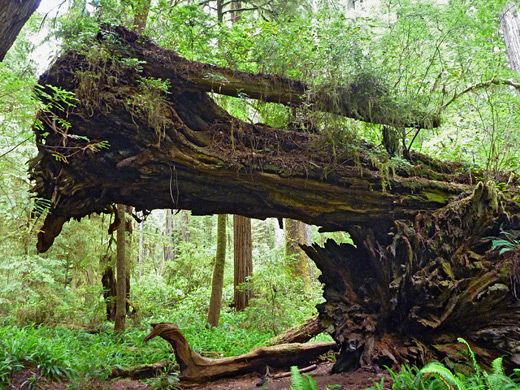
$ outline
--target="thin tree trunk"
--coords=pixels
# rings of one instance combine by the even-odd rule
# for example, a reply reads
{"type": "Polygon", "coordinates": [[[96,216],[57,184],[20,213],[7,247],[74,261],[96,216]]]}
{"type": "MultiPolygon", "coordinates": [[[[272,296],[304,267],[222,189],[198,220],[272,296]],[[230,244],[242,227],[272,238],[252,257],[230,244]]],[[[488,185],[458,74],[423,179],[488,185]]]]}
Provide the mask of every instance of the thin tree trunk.
{"type": "Polygon", "coordinates": [[[161,275],[162,275],[166,262],[173,260],[174,256],[173,244],[172,240],[173,224],[173,210],[167,209],[165,212],[165,225],[164,234],[165,242],[163,246],[163,258],[160,267],[159,271],[161,275]]]}
{"type": "Polygon", "coordinates": [[[130,261],[132,254],[132,248],[133,226],[133,220],[131,217],[133,213],[133,206],[126,206],[126,215],[130,216],[124,220],[126,244],[125,245],[125,264],[126,286],[126,294],[125,292],[126,300],[126,312],[129,313],[130,307],[130,301],[131,279],[130,281],[132,261],[130,261]]]}
{"type": "Polygon", "coordinates": [[[140,279],[142,276],[142,271],[144,255],[144,221],[141,221],[138,226],[139,232],[139,239],[138,260],[138,275],[140,279]]]}
{"type": "Polygon", "coordinates": [[[146,25],[148,17],[151,4],[151,0],[139,0],[134,8],[134,26],[133,31],[140,35],[144,32],[146,25]]]}
{"type": "Polygon", "coordinates": [[[181,224],[180,228],[181,236],[182,241],[186,243],[190,241],[190,232],[188,227],[189,223],[189,215],[188,211],[184,210],[181,210],[180,213],[181,220],[181,224]]]}
{"type": "MultiPolygon", "coordinates": [[[[231,20],[233,24],[239,21],[240,19],[240,12],[233,11],[231,14],[231,20]]],[[[241,1],[233,1],[231,4],[231,9],[234,10],[240,10],[242,7],[242,5],[241,1]]]]}
{"type": "Polygon", "coordinates": [[[292,269],[295,275],[302,280],[306,292],[310,292],[311,286],[309,267],[309,259],[300,246],[300,244],[307,244],[305,234],[306,224],[302,222],[291,219],[285,219],[285,250],[286,256],[291,256],[293,260],[292,269]]]}
{"type": "Polygon", "coordinates": [[[218,327],[221,307],[222,299],[223,282],[226,250],[226,234],[227,214],[219,214],[217,218],[217,247],[215,261],[212,284],[212,290],[208,318],[208,322],[211,327],[218,327]]]}
{"type": "Polygon", "coordinates": [[[224,22],[223,21],[223,0],[216,0],[217,19],[219,22],[220,23],[224,22]]]}
{"type": "Polygon", "coordinates": [[[520,17],[518,14],[516,3],[510,3],[505,12],[500,16],[503,33],[511,68],[517,71],[520,71],[520,17]]]}
{"type": "Polygon", "coordinates": [[[116,268],[117,272],[116,291],[116,305],[115,328],[116,331],[121,332],[125,330],[126,308],[126,299],[127,289],[125,252],[126,240],[125,236],[126,231],[125,220],[125,205],[117,204],[117,211],[121,222],[117,229],[117,251],[116,268]]]}
{"type": "Polygon", "coordinates": [[[234,215],[234,299],[235,307],[238,312],[247,308],[251,292],[249,288],[244,289],[242,284],[247,282],[252,275],[252,247],[251,226],[251,222],[250,218],[237,215],[234,215]]]}

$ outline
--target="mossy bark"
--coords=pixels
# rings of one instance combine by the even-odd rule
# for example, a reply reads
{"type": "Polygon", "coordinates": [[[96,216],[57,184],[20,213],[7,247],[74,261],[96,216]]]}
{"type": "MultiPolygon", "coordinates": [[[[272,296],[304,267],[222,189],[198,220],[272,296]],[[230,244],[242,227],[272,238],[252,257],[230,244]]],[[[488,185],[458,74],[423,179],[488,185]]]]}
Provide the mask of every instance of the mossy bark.
{"type": "MultiPolygon", "coordinates": [[[[74,52],[65,53],[39,80],[42,85],[50,84],[73,92],[78,100],[71,106],[61,103],[51,111],[40,112],[39,117],[44,129],[36,128],[39,155],[30,162],[31,177],[37,197],[51,200],[52,207],[39,236],[38,251],[43,252],[49,248],[66,220],[108,210],[113,203],[133,205],[137,211],[160,208],[191,209],[194,214],[238,214],[256,218],[287,217],[322,226],[324,230],[344,230],[351,224],[378,225],[385,231],[395,219],[412,217],[420,210],[433,210],[441,207],[460,194],[471,190],[472,173],[461,173],[461,165],[440,163],[421,155],[412,154],[410,165],[395,165],[374,146],[363,142],[332,146],[324,135],[303,133],[243,122],[231,116],[214,103],[205,91],[224,92],[224,87],[243,88],[243,84],[208,85],[212,72],[227,72],[226,77],[239,77],[242,83],[260,91],[255,97],[267,99],[279,93],[286,93],[296,81],[273,76],[253,75],[188,61],[160,48],[128,31],[118,30],[101,34],[92,56],[74,52]],[[146,87],[151,76],[171,82],[167,95],[146,87]],[[127,65],[136,58],[147,63],[139,66],[127,65]],[[60,127],[58,118],[66,119],[72,127],[60,127]],[[117,41],[104,39],[111,34],[119,34],[117,41]]],[[[288,104],[294,100],[279,98],[288,104]]]]}
{"type": "Polygon", "coordinates": [[[224,274],[226,251],[226,237],[227,215],[222,214],[217,216],[217,245],[214,268],[212,282],[212,286],[209,309],[207,321],[211,327],[218,327],[222,302],[222,297],[224,274]]]}

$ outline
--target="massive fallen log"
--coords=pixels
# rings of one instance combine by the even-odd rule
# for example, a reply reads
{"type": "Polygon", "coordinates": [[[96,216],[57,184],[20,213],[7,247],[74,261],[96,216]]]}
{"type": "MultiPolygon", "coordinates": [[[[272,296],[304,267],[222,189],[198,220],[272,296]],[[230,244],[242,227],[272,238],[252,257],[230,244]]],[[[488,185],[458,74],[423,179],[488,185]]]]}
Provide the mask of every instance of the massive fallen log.
{"type": "MultiPolygon", "coordinates": [[[[47,251],[67,220],[109,210],[113,203],[129,204],[140,210],[159,208],[191,209],[194,214],[234,213],[256,218],[286,217],[321,226],[323,230],[349,230],[355,245],[307,249],[322,271],[326,303],[320,307],[320,319],[343,350],[335,369],[341,370],[357,366],[422,361],[456,351],[455,336],[465,337],[485,361],[504,353],[509,366],[520,360],[520,331],[515,322],[520,315],[515,292],[519,279],[519,186],[515,178],[501,178],[507,194],[481,185],[472,193],[480,174],[457,164],[444,164],[425,156],[412,153],[410,162],[390,158],[379,148],[359,141],[340,145],[320,134],[309,134],[243,122],[227,114],[208,95],[207,78],[217,79],[222,70],[180,60],[185,68],[173,66],[175,56],[124,30],[119,29],[99,34],[99,41],[91,50],[65,53],[39,81],[72,92],[76,99],[69,105],[52,96],[54,87],[46,86],[47,100],[54,105],[38,115],[41,125],[36,128],[39,155],[29,164],[34,193],[51,206],[38,238],[38,251],[47,251]],[[510,251],[500,256],[492,242],[503,236],[510,240],[510,251]],[[168,77],[169,86],[151,77],[168,77]],[[207,76],[193,76],[198,70],[207,76]]],[[[269,88],[292,88],[289,81],[274,78],[269,88]]],[[[263,76],[239,74],[258,86],[263,76]]]]}
{"type": "Polygon", "coordinates": [[[267,367],[278,368],[287,368],[291,366],[305,366],[319,358],[319,356],[335,349],[335,342],[320,342],[301,344],[297,343],[289,344],[284,344],[268,347],[257,347],[250,352],[239,356],[214,359],[204,357],[193,351],[177,325],[169,323],[157,323],[152,325],[152,331],[145,338],[145,342],[158,336],[169,342],[174,350],[177,363],[180,367],[180,380],[186,382],[198,383],[228,376],[234,376],[256,371],[265,372],[267,367]]]}
{"type": "MultiPolygon", "coordinates": [[[[460,173],[460,165],[440,164],[424,156],[412,155],[413,163],[391,160],[375,146],[353,141],[350,145],[338,145],[323,135],[290,131],[241,121],[222,110],[207,94],[210,75],[225,72],[225,78],[238,77],[245,84],[240,88],[253,96],[253,92],[245,87],[263,91],[256,97],[292,103],[305,87],[301,83],[281,78],[227,71],[182,59],[123,29],[99,33],[99,43],[87,51],[65,53],[40,79],[40,85],[51,85],[72,92],[76,99],[67,104],[52,97],[53,89],[46,87],[46,100],[55,105],[38,116],[42,126],[36,127],[39,154],[30,164],[31,178],[35,184],[32,190],[38,197],[51,201],[51,209],[39,236],[38,251],[47,251],[66,220],[108,210],[114,202],[133,206],[138,210],[161,208],[191,209],[196,214],[233,213],[257,218],[286,217],[321,226],[325,230],[343,230],[354,224],[378,224],[383,232],[392,225],[394,219],[414,217],[418,210],[433,210],[444,205],[460,194],[471,190],[472,175],[460,173]],[[157,81],[157,77],[169,80],[169,88],[157,81]]],[[[357,99],[353,94],[345,96],[345,102],[357,99]]],[[[225,89],[220,86],[213,86],[217,92],[225,89]]],[[[364,102],[374,111],[375,105],[364,102]]]]}
{"type": "Polygon", "coordinates": [[[431,214],[422,212],[412,221],[398,221],[388,237],[378,236],[369,228],[350,229],[355,246],[328,241],[323,249],[316,245],[304,249],[323,272],[320,279],[324,284],[325,303],[318,306],[321,321],[341,347],[341,356],[334,367],[336,371],[350,370],[362,366],[369,367],[398,366],[404,362],[421,365],[430,360],[455,359],[458,352],[467,348],[456,340],[461,337],[468,341],[482,364],[489,366],[493,359],[503,356],[505,367],[512,368],[520,364],[520,303],[517,291],[520,277],[519,207],[515,204],[516,214],[507,215],[496,188],[479,184],[472,195],[451,204],[431,214]],[[493,240],[512,249],[499,256],[500,245],[492,244],[493,240]],[[506,238],[511,241],[497,241],[506,238]]]}

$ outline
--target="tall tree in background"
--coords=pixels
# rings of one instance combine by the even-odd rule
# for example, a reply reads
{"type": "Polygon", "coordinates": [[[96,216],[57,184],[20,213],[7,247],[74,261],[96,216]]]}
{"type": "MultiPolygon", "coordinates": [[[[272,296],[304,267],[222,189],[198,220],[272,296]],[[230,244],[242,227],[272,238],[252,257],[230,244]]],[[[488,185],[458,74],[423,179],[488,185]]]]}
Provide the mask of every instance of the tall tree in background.
{"type": "Polygon", "coordinates": [[[125,205],[117,204],[117,211],[120,222],[117,231],[117,248],[116,269],[117,273],[116,288],[116,306],[115,325],[114,329],[119,332],[125,331],[125,324],[127,308],[126,310],[127,277],[125,253],[126,241],[125,205]]]}
{"type": "Polygon", "coordinates": [[[151,5],[151,0],[137,0],[133,6],[134,10],[134,24],[133,29],[135,33],[142,34],[145,29],[151,5]]]}
{"type": "Polygon", "coordinates": [[[41,0],[25,0],[21,1],[15,0],[0,0],[0,60],[2,62],[7,52],[14,42],[20,31],[24,25],[40,4],[41,0]]]}
{"type": "Polygon", "coordinates": [[[163,245],[163,258],[159,268],[160,274],[162,275],[165,266],[167,262],[174,260],[174,249],[172,240],[173,226],[173,210],[167,209],[165,212],[164,237],[165,241],[163,245]]]}
{"type": "Polygon", "coordinates": [[[285,252],[286,256],[291,256],[293,261],[292,266],[293,273],[302,280],[306,292],[311,292],[311,283],[309,262],[310,260],[304,251],[301,249],[300,244],[311,245],[310,235],[308,233],[308,225],[300,221],[289,219],[284,219],[285,239],[285,252]]]}
{"type": "Polygon", "coordinates": [[[220,315],[222,296],[224,271],[226,252],[226,236],[227,214],[219,214],[217,218],[217,246],[212,283],[212,289],[208,317],[208,324],[212,327],[218,327],[220,315]]]}
{"type": "Polygon", "coordinates": [[[243,310],[247,307],[251,293],[249,288],[243,289],[243,283],[247,283],[253,272],[252,255],[251,219],[244,216],[234,215],[233,219],[234,227],[234,302],[236,310],[239,311],[243,310]]]}

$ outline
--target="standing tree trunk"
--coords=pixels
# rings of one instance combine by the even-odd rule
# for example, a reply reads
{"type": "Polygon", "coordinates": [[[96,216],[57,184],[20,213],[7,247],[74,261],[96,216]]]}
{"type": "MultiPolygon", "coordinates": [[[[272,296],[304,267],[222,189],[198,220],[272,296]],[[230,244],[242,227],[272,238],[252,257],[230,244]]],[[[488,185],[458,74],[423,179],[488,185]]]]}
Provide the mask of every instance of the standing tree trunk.
{"type": "Polygon", "coordinates": [[[246,288],[241,284],[248,282],[248,280],[252,275],[252,247],[251,224],[251,219],[244,216],[234,215],[233,219],[234,227],[234,301],[236,310],[239,311],[243,310],[247,307],[251,293],[250,288],[246,288]]]}
{"type": "Polygon", "coordinates": [[[188,211],[184,210],[180,210],[180,218],[181,222],[180,229],[180,234],[182,241],[186,243],[190,241],[190,232],[188,227],[189,223],[189,215],[188,211]]]}
{"type": "Polygon", "coordinates": [[[208,324],[212,327],[218,327],[221,307],[223,284],[224,269],[226,252],[226,234],[227,214],[219,214],[217,218],[217,246],[214,269],[212,283],[212,290],[208,318],[208,324]]]}
{"type": "Polygon", "coordinates": [[[231,14],[231,19],[232,25],[240,20],[240,12],[235,11],[238,10],[242,9],[242,5],[241,1],[233,1],[231,4],[231,9],[233,10],[231,14]]]}
{"type": "Polygon", "coordinates": [[[40,4],[41,0],[26,0],[20,1],[16,0],[0,0],[0,63],[4,59],[7,52],[10,48],[24,25],[40,4]]]}
{"type": "Polygon", "coordinates": [[[500,16],[505,43],[507,48],[507,52],[511,68],[517,71],[520,71],[520,17],[515,3],[510,3],[506,11],[500,16]]]}
{"type": "Polygon", "coordinates": [[[144,221],[142,221],[138,223],[139,235],[138,262],[138,273],[139,279],[142,275],[142,271],[144,256],[144,221]]]}
{"type": "Polygon", "coordinates": [[[173,225],[173,210],[167,209],[165,212],[165,223],[164,236],[165,242],[163,245],[163,258],[161,263],[159,272],[162,275],[166,262],[173,260],[174,256],[174,251],[172,239],[173,225]]]}
{"type": "Polygon", "coordinates": [[[103,296],[105,301],[106,309],[106,319],[111,322],[115,321],[116,311],[116,303],[115,301],[117,293],[116,290],[116,279],[114,274],[113,261],[112,257],[109,254],[102,256],[101,262],[104,269],[102,276],[103,296]]]}
{"type": "Polygon", "coordinates": [[[125,209],[125,205],[117,204],[117,210],[120,221],[121,221],[117,229],[117,251],[116,268],[117,272],[116,289],[116,304],[115,327],[116,331],[121,332],[125,330],[126,308],[126,300],[127,289],[125,253],[126,239],[125,209]]]}
{"type": "Polygon", "coordinates": [[[309,245],[306,235],[306,224],[300,221],[289,219],[285,219],[284,229],[285,227],[285,254],[292,257],[292,270],[295,275],[302,280],[305,291],[310,293],[311,289],[311,283],[309,265],[309,258],[299,245],[302,244],[309,245]]]}
{"type": "Polygon", "coordinates": [[[138,0],[134,7],[134,22],[133,31],[140,35],[144,32],[146,25],[148,17],[151,4],[151,0],[138,0]]]}

